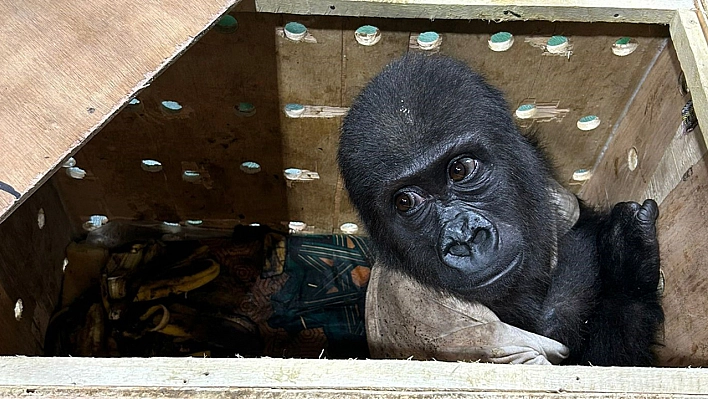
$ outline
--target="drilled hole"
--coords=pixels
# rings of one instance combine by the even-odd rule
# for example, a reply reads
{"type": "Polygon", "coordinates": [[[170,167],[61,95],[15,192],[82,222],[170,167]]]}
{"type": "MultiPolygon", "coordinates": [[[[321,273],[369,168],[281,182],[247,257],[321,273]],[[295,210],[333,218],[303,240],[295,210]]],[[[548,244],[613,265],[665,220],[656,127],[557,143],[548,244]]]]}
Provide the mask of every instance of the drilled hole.
{"type": "Polygon", "coordinates": [[[288,225],[290,231],[295,232],[299,232],[304,230],[307,226],[308,225],[304,222],[300,221],[290,221],[288,225]]]}
{"type": "Polygon", "coordinates": [[[252,103],[248,102],[242,102],[235,106],[235,109],[237,113],[237,115],[245,117],[249,117],[255,115],[256,111],[256,108],[252,103]]]}
{"type": "Polygon", "coordinates": [[[340,226],[340,229],[343,233],[348,234],[353,234],[358,232],[359,228],[358,224],[352,223],[345,223],[340,226]]]}
{"type": "Polygon", "coordinates": [[[638,164],[638,153],[636,148],[634,147],[633,147],[628,150],[627,156],[627,160],[629,171],[633,171],[637,168],[638,164]]]}
{"type": "Polygon", "coordinates": [[[589,131],[594,129],[598,127],[601,122],[600,118],[594,115],[588,115],[582,117],[578,120],[576,124],[577,128],[583,131],[589,131]]]}
{"type": "Polygon", "coordinates": [[[307,28],[303,24],[295,22],[288,22],[284,27],[284,33],[287,38],[293,41],[300,41],[306,37],[307,33],[307,28]]]}
{"type": "Polygon", "coordinates": [[[380,30],[376,27],[371,25],[365,25],[358,28],[355,32],[355,38],[358,43],[365,46],[372,46],[379,42],[381,38],[380,30]]]}
{"type": "Polygon", "coordinates": [[[261,167],[258,163],[251,161],[246,161],[248,162],[243,162],[240,166],[240,170],[245,173],[248,174],[255,174],[260,172],[261,171],[261,167]]]}
{"type": "Polygon", "coordinates": [[[73,166],[75,167],[72,167],[66,168],[66,174],[72,178],[80,180],[85,178],[86,174],[86,171],[78,167],[73,166]]]}
{"type": "Polygon", "coordinates": [[[42,229],[45,225],[46,218],[45,217],[45,211],[42,209],[44,208],[40,208],[38,212],[37,221],[39,229],[42,229]]]}
{"type": "Polygon", "coordinates": [[[417,39],[417,43],[419,47],[423,50],[432,50],[437,48],[440,46],[442,39],[440,35],[436,32],[432,31],[427,31],[429,32],[424,32],[419,34],[417,39]]]}
{"type": "Polygon", "coordinates": [[[15,305],[14,310],[14,315],[16,320],[19,321],[22,319],[24,308],[22,299],[18,299],[15,305]]]}
{"type": "Polygon", "coordinates": [[[94,215],[90,216],[89,220],[84,223],[83,226],[84,230],[91,231],[96,229],[108,223],[108,217],[104,215],[94,215]]]}
{"type": "Polygon", "coordinates": [[[145,159],[141,161],[141,169],[148,172],[158,172],[162,170],[162,165],[159,161],[151,159],[145,159]]]}
{"type": "Polygon", "coordinates": [[[572,179],[576,181],[585,181],[589,179],[592,175],[592,171],[591,171],[587,169],[577,169],[573,174],[572,179]]]}
{"type": "Polygon", "coordinates": [[[73,157],[70,157],[63,163],[62,167],[65,168],[70,168],[75,166],[76,165],[76,161],[73,157]]]}
{"type": "Polygon", "coordinates": [[[182,106],[179,102],[168,100],[164,101],[162,101],[161,104],[163,111],[170,113],[178,113],[182,110],[182,106]]]}
{"type": "Polygon", "coordinates": [[[230,15],[225,15],[220,18],[216,25],[216,31],[223,33],[232,33],[236,31],[238,27],[238,22],[236,18],[230,15]]]}

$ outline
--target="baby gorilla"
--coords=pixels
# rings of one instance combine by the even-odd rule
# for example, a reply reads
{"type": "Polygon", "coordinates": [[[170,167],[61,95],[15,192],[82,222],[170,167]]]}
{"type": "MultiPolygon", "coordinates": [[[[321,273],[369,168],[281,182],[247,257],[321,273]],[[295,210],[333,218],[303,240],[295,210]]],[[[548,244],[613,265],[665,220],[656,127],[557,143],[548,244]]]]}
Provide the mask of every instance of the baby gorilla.
{"type": "Polygon", "coordinates": [[[602,365],[650,365],[654,359],[652,347],[663,313],[657,291],[659,279],[659,254],[655,225],[659,210],[655,201],[617,203],[610,212],[600,212],[580,204],[579,216],[569,218],[557,209],[557,184],[540,150],[518,131],[501,92],[491,86],[462,63],[440,56],[408,55],[388,65],[357,97],[342,125],[338,163],[348,192],[370,236],[380,264],[403,271],[427,286],[489,306],[504,322],[560,341],[572,350],[567,363],[602,365]]]}

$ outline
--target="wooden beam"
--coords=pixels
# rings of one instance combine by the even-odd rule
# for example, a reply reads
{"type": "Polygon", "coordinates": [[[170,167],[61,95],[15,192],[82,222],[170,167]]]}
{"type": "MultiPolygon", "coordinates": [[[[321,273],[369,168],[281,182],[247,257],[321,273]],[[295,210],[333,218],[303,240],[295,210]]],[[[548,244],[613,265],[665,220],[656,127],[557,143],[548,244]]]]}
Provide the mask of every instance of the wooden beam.
{"type": "Polygon", "coordinates": [[[391,360],[320,360],[271,359],[137,358],[126,359],[0,357],[0,397],[18,397],[31,393],[33,397],[109,397],[159,393],[161,397],[253,397],[308,398],[373,397],[429,397],[470,395],[474,397],[497,397],[518,396],[547,398],[594,396],[631,398],[635,397],[698,396],[708,397],[708,370],[695,369],[624,368],[618,367],[497,365],[474,363],[401,361],[391,360]]]}
{"type": "MultiPolygon", "coordinates": [[[[708,126],[708,41],[702,25],[706,25],[705,15],[699,11],[679,10],[670,25],[670,32],[693,102],[695,113],[700,125],[704,127],[708,126]]],[[[704,137],[708,143],[708,128],[703,129],[704,137]]]]}
{"type": "Polygon", "coordinates": [[[135,93],[147,85],[167,66],[180,55],[238,0],[185,1],[181,0],[148,0],[140,3],[103,0],[84,2],[56,2],[48,0],[12,0],[0,2],[0,91],[2,98],[0,109],[0,148],[3,152],[0,162],[0,223],[58,169],[64,161],[113,117],[135,93]]]}
{"type": "Polygon", "coordinates": [[[489,0],[294,0],[285,2],[278,0],[256,0],[256,10],[264,12],[302,14],[310,14],[405,18],[446,19],[479,19],[495,21],[533,20],[594,22],[598,21],[667,24],[671,22],[677,10],[694,8],[693,0],[628,0],[624,1],[608,0],[523,0],[511,1],[489,0]]]}

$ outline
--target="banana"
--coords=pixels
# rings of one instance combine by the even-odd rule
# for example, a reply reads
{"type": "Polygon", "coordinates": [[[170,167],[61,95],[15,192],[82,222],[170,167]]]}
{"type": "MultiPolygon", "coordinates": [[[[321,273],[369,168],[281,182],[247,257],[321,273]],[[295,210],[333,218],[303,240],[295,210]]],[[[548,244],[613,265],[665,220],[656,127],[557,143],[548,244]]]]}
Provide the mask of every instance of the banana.
{"type": "Polygon", "coordinates": [[[181,274],[174,277],[148,282],[141,285],[134,299],[134,302],[147,301],[165,297],[171,294],[181,294],[198,288],[208,283],[217,277],[220,272],[220,265],[213,260],[209,259],[205,259],[193,262],[191,265],[170,270],[181,274]],[[201,267],[198,272],[191,274],[184,274],[185,270],[188,270],[196,266],[201,267]]]}

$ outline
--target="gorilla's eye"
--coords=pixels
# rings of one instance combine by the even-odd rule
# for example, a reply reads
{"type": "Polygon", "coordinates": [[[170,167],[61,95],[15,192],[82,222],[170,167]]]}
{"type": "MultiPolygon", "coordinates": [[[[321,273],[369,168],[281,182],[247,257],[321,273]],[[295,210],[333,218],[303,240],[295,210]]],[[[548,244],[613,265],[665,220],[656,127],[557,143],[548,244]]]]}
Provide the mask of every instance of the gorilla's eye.
{"type": "Polygon", "coordinates": [[[460,181],[474,172],[477,166],[477,162],[475,159],[464,157],[466,158],[461,158],[454,161],[450,164],[448,172],[451,179],[456,182],[460,181]]]}
{"type": "Polygon", "coordinates": [[[407,212],[424,202],[424,198],[418,194],[414,192],[410,191],[399,192],[394,198],[394,201],[396,208],[399,212],[407,212]]]}

